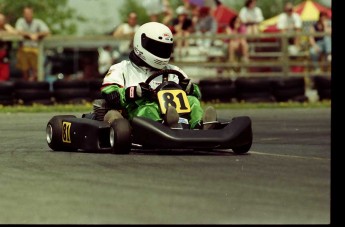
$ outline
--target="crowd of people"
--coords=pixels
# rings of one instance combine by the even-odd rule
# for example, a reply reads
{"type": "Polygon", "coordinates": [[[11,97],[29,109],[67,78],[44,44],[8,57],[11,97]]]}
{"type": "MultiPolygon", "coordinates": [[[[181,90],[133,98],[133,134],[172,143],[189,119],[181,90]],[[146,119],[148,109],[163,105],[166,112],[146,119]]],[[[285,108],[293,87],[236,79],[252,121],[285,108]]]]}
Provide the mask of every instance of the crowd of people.
{"type": "MultiPolygon", "coordinates": [[[[259,24],[265,19],[261,9],[257,4],[257,0],[244,0],[244,4],[238,14],[234,14],[227,24],[220,20],[219,14],[224,6],[221,0],[214,0],[214,6],[199,6],[191,3],[194,1],[184,0],[181,1],[181,5],[174,10],[168,0],[143,0],[142,4],[145,9],[150,21],[159,22],[169,27],[175,39],[174,48],[174,56],[187,56],[189,52],[190,40],[187,38],[192,34],[196,34],[200,38],[195,41],[195,45],[197,45],[201,55],[207,55],[208,51],[214,40],[210,37],[214,34],[256,34],[260,33],[259,24]]],[[[51,34],[50,29],[44,21],[34,17],[34,9],[26,6],[23,10],[23,16],[12,26],[6,22],[6,16],[0,12],[0,33],[6,33],[19,35],[24,38],[19,47],[16,56],[16,66],[22,73],[22,79],[34,81],[37,80],[37,67],[38,41],[51,34]]],[[[130,12],[127,17],[127,20],[117,26],[112,33],[112,37],[119,40],[119,48],[116,50],[110,46],[99,47],[99,74],[103,76],[112,64],[127,59],[132,48],[132,42],[135,32],[139,29],[138,16],[136,12],[130,12]]],[[[227,58],[230,64],[238,59],[247,63],[250,59],[249,55],[251,39],[241,36],[240,37],[231,39],[224,39],[224,46],[227,50],[227,58]]],[[[284,6],[283,12],[278,16],[277,28],[282,32],[301,31],[303,24],[300,15],[293,10],[293,6],[291,2],[287,2],[284,6]]],[[[318,64],[321,55],[325,55],[327,60],[331,62],[331,37],[309,37],[310,55],[315,71],[321,70],[318,64]]],[[[0,80],[9,80],[9,52],[11,48],[11,43],[0,40],[0,80]]],[[[320,12],[320,19],[309,29],[312,31],[322,32],[324,31],[331,32],[331,21],[324,12],[320,12]]],[[[299,52],[301,42],[299,36],[289,39],[289,52],[294,53],[299,52]]]]}
{"type": "MultiPolygon", "coordinates": [[[[16,35],[20,35],[24,38],[20,45],[17,52],[16,57],[17,62],[16,67],[21,71],[23,80],[32,81],[37,81],[38,62],[38,42],[42,39],[50,34],[50,30],[46,23],[42,20],[34,17],[34,9],[28,6],[23,8],[23,15],[16,22],[14,28],[6,22],[6,17],[4,14],[0,14],[0,32],[4,32],[16,35]]],[[[9,71],[9,64],[8,60],[9,54],[9,49],[10,43],[4,42],[0,40],[0,80],[8,80],[10,72],[9,71]]]]}

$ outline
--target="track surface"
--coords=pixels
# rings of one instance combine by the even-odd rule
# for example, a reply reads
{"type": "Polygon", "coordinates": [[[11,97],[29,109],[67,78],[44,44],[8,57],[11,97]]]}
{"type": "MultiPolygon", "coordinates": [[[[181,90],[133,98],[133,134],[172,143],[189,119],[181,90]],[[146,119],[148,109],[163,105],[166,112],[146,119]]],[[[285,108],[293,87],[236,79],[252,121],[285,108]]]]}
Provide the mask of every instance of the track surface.
{"type": "MultiPolygon", "coordinates": [[[[252,148],[247,155],[235,155],[231,150],[212,153],[184,151],[178,153],[170,151],[162,153],[135,151],[128,155],[84,153],[51,152],[45,141],[45,127],[51,117],[63,113],[11,114],[0,114],[0,223],[80,224],[252,224],[330,224],[330,175],[331,169],[330,128],[331,110],[326,108],[319,109],[269,109],[247,110],[218,110],[220,118],[246,115],[251,117],[254,137],[252,148]]],[[[79,118],[82,113],[73,113],[79,118]]]]}

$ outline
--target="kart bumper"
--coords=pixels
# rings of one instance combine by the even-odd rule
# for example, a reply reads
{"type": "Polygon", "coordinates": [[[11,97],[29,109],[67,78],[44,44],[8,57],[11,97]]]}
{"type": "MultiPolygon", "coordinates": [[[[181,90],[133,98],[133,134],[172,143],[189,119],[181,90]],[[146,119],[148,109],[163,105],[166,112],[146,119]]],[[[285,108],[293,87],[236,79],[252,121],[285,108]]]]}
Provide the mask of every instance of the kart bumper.
{"type": "Polygon", "coordinates": [[[172,149],[231,149],[248,145],[251,145],[253,137],[252,133],[251,120],[248,116],[244,116],[234,118],[220,129],[204,130],[189,130],[171,129],[160,123],[150,120],[151,119],[137,117],[132,119],[133,135],[133,143],[140,144],[145,148],[172,149]]]}

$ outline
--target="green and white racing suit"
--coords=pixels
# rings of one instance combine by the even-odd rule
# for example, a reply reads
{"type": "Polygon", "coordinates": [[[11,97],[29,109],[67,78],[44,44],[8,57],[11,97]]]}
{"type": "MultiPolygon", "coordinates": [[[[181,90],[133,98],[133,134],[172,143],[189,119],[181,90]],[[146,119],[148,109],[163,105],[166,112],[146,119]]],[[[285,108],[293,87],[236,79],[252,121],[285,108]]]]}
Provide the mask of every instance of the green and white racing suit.
{"type": "MultiPolygon", "coordinates": [[[[130,100],[126,95],[126,88],[134,86],[139,86],[139,83],[144,82],[156,71],[146,67],[140,67],[128,60],[124,60],[119,63],[112,65],[103,80],[101,92],[104,97],[113,97],[111,98],[106,98],[107,103],[114,109],[125,109],[130,120],[135,116],[147,117],[155,121],[162,121],[161,112],[158,103],[144,97],[134,100],[130,100]]],[[[187,96],[191,109],[189,120],[190,127],[193,128],[201,122],[203,113],[203,110],[200,105],[201,93],[198,85],[192,84],[189,94],[187,92],[187,96]]],[[[152,80],[150,84],[151,88],[154,89],[162,83],[162,75],[152,80]]],[[[171,69],[179,71],[187,78],[187,76],[179,67],[169,64],[163,69],[171,69]]],[[[178,83],[178,76],[171,74],[168,75],[168,80],[178,83]]]]}

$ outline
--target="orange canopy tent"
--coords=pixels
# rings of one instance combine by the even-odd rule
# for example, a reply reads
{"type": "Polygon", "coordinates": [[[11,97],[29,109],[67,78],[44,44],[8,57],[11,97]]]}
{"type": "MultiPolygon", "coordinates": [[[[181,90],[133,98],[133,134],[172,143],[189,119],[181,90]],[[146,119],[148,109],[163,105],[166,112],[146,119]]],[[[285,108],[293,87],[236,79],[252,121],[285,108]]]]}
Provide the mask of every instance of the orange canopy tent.
{"type": "MultiPolygon", "coordinates": [[[[311,0],[307,0],[299,4],[294,7],[294,11],[299,14],[304,25],[305,24],[310,24],[310,23],[318,20],[320,11],[325,12],[326,12],[331,19],[332,15],[332,11],[331,9],[316,2],[311,0]]],[[[278,31],[277,27],[276,27],[279,15],[273,17],[263,21],[260,24],[260,30],[266,32],[278,31]]]]}

